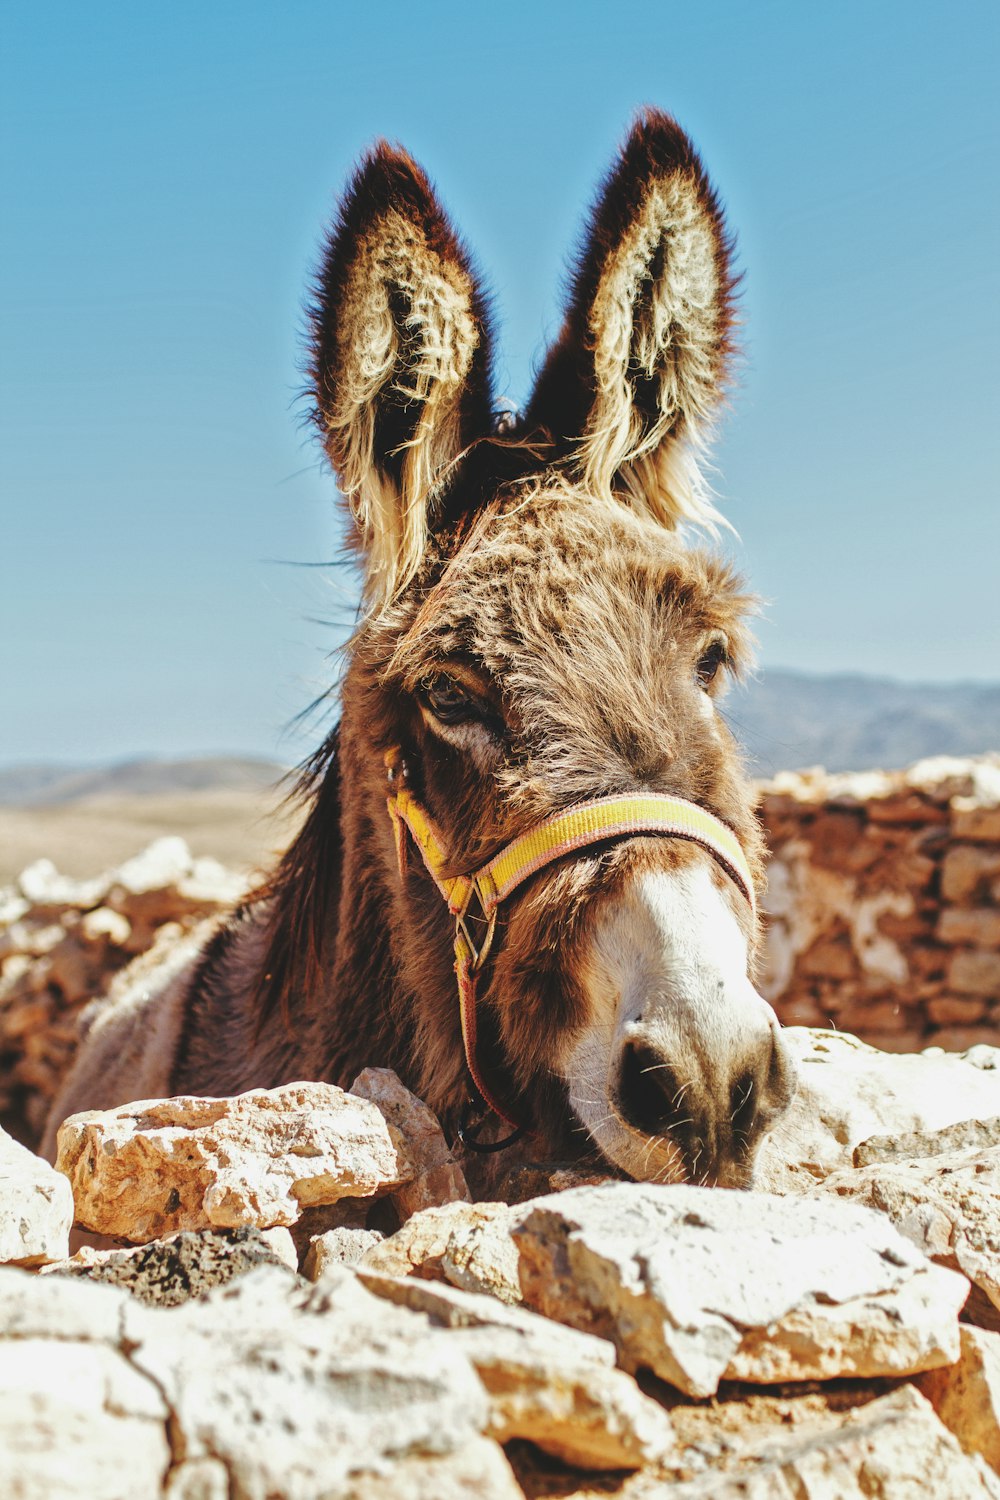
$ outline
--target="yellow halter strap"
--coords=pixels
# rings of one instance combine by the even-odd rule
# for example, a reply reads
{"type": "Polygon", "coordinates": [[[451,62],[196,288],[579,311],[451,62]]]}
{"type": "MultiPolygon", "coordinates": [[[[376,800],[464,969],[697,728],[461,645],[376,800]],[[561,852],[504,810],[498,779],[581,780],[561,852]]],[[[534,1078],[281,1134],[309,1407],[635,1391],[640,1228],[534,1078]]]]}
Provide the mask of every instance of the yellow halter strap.
{"type": "Polygon", "coordinates": [[[469,874],[445,878],[448,856],[447,847],[431,817],[409,791],[398,752],[385,755],[389,785],[387,806],[393,824],[400,874],[406,869],[407,831],[456,923],[454,945],[462,1036],[467,1068],[482,1100],[499,1117],[516,1128],[517,1123],[492,1094],[479,1067],[477,1053],[476,977],[490,951],[499,906],[538,870],[581,849],[597,843],[650,834],[691,840],[712,854],[740,890],[755,914],[756,902],[753,877],[742,849],[733,832],[710,812],[684,799],[653,793],[595,799],[552,816],[510,842],[491,861],[469,874]],[[467,924],[475,902],[487,924],[484,938],[474,940],[467,924]]]}

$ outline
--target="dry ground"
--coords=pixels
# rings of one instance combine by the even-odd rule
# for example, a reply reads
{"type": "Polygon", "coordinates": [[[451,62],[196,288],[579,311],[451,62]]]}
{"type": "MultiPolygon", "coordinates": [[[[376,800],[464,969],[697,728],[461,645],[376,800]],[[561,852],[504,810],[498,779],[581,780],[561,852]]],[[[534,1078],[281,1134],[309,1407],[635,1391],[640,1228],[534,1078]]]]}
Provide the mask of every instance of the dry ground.
{"type": "Polygon", "coordinates": [[[165,833],[183,836],[196,856],[207,855],[239,870],[265,867],[288,843],[298,823],[298,812],[281,807],[277,795],[257,791],[212,791],[144,796],[100,796],[62,805],[27,807],[0,806],[0,885],[9,884],[24,867],[44,855],[63,873],[76,877],[90,876],[125,860],[165,833]]]}

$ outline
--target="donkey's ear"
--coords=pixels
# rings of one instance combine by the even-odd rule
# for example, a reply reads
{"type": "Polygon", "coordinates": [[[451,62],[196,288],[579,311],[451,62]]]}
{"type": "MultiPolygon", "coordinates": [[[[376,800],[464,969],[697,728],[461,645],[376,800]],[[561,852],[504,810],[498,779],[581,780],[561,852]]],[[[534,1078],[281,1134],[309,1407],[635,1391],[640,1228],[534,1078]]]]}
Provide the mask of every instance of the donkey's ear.
{"type": "Polygon", "coordinates": [[[649,109],[640,115],[599,195],[577,265],[563,329],[540,374],[527,416],[528,422],[548,429],[560,453],[572,459],[588,489],[606,498],[615,495],[672,527],[687,519],[711,526],[718,518],[698,469],[698,457],[722,398],[732,351],[735,282],[731,243],[717,197],[687,136],[668,115],[649,109]]]}
{"type": "Polygon", "coordinates": [[[435,516],[466,446],[489,432],[491,423],[490,353],[485,303],[465,252],[439,204],[424,172],[406,153],[381,142],[364,158],[343,200],[317,276],[311,310],[310,374],[315,418],[342,491],[350,507],[366,562],[366,593],[375,608],[386,605],[418,569],[435,516]]]}

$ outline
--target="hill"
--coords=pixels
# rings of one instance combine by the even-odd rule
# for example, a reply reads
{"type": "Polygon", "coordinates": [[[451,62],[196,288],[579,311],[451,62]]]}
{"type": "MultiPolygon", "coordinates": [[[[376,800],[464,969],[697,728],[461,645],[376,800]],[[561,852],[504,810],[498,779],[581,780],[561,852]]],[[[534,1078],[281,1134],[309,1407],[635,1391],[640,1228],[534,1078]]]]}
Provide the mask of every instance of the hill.
{"type": "Polygon", "coordinates": [[[942,754],[966,755],[1000,748],[1000,684],[916,684],[855,674],[823,676],[773,669],[733,692],[723,701],[723,714],[747,751],[755,773],[767,776],[777,771],[820,764],[833,771],[902,767],[927,756],[942,754]]]}
{"type": "Polygon", "coordinates": [[[276,786],[287,769],[269,760],[234,756],[207,756],[187,759],[134,759],[97,767],[42,764],[23,764],[0,769],[0,805],[28,807],[66,804],[94,797],[144,797],[207,792],[268,792],[276,786]]]}

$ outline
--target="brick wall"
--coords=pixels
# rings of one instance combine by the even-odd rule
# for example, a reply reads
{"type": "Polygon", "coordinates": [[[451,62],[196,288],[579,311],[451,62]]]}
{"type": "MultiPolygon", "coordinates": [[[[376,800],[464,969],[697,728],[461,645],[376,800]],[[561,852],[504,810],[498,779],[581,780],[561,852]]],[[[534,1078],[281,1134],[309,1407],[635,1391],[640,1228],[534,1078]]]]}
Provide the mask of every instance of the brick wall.
{"type": "Polygon", "coordinates": [[[935,1045],[960,1050],[979,1042],[1000,1043],[1000,754],[965,760],[940,757],[918,763],[906,772],[827,775],[821,771],[782,774],[764,785],[762,813],[772,851],[767,901],[768,931],[762,989],[786,1023],[838,1027],[892,1051],[935,1045]]]}

